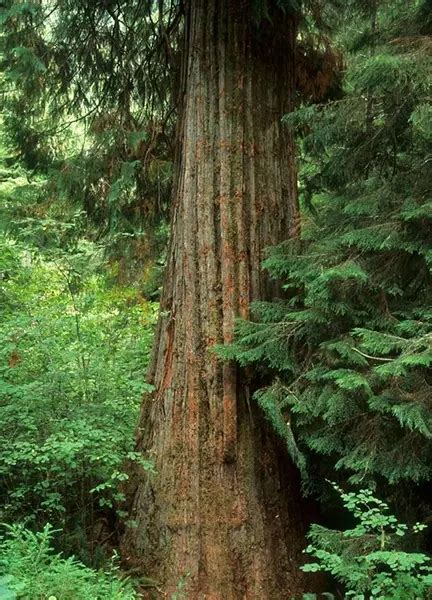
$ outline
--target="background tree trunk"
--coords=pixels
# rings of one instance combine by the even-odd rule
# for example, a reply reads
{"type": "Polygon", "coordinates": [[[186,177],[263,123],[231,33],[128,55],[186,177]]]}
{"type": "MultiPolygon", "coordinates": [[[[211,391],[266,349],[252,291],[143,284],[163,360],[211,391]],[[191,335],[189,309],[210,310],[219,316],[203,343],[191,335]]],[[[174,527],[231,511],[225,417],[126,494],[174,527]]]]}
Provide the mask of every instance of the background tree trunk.
{"type": "Polygon", "coordinates": [[[247,317],[251,301],[278,293],[259,268],[265,247],[294,235],[298,222],[296,176],[292,138],[279,121],[290,108],[293,97],[294,18],[274,14],[272,25],[255,27],[249,1],[191,0],[187,5],[181,120],[179,127],[179,147],[168,265],[150,378],[156,393],[144,402],[137,445],[155,461],[156,476],[135,475],[131,516],[138,525],[125,533],[124,546],[126,556],[141,563],[145,574],[156,579],[168,597],[182,578],[185,584],[185,598],[284,600],[301,593],[301,574],[298,570],[305,536],[298,477],[284,450],[264,424],[257,409],[249,403],[250,388],[246,375],[231,364],[222,364],[211,351],[213,345],[232,340],[235,316],[247,317]]]}

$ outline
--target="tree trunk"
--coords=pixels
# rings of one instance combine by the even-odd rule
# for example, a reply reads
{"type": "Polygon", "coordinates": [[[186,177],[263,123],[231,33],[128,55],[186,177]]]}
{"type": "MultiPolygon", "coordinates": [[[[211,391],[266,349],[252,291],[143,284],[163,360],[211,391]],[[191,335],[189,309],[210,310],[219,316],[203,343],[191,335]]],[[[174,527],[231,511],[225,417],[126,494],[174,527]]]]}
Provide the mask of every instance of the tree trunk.
{"type": "Polygon", "coordinates": [[[183,94],[170,247],[164,291],[150,377],[156,392],[144,402],[138,436],[138,448],[155,460],[156,476],[135,475],[131,516],[137,526],[128,530],[123,541],[126,556],[140,563],[145,574],[157,580],[167,597],[183,584],[187,599],[235,600],[240,599],[274,600],[298,597],[302,587],[300,565],[305,527],[297,474],[279,443],[267,428],[250,398],[248,375],[232,364],[221,364],[212,351],[213,345],[232,341],[235,317],[248,317],[250,301],[269,297],[277,293],[260,269],[264,248],[295,234],[298,218],[293,142],[279,120],[290,108],[293,97],[294,18],[279,14],[258,29],[251,14],[252,0],[190,0],[186,7],[185,58],[183,68],[183,94]]]}

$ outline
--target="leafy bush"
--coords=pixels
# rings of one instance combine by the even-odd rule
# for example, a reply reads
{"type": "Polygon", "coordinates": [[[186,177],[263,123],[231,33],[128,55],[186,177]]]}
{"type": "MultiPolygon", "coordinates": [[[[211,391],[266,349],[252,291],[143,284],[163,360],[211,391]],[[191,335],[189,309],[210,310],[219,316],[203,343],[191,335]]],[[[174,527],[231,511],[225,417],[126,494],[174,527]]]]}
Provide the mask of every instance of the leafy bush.
{"type": "Polygon", "coordinates": [[[0,430],[0,520],[9,523],[21,521],[36,531],[49,522],[62,530],[61,536],[56,536],[56,543],[88,561],[93,561],[96,543],[112,535],[114,514],[123,498],[118,484],[127,478],[123,465],[127,459],[138,461],[143,468],[150,468],[150,464],[134,451],[133,433],[142,394],[146,390],[145,373],[152,337],[157,305],[146,300],[138,288],[118,285],[101,246],[83,235],[82,215],[74,208],[59,215],[47,205],[46,192],[40,182],[24,183],[22,178],[6,172],[7,180],[0,185],[0,430]]]}
{"type": "Polygon", "coordinates": [[[119,288],[108,284],[105,276],[88,267],[95,249],[85,245],[66,255],[40,256],[16,241],[5,238],[0,243],[0,258],[4,279],[1,287],[3,307],[0,330],[0,424],[3,434],[0,444],[0,496],[2,500],[1,519],[9,521],[24,518],[39,526],[48,519],[64,527],[64,519],[79,518],[85,528],[93,518],[97,505],[113,505],[119,498],[117,485],[126,476],[121,470],[125,458],[140,458],[133,453],[133,431],[142,392],[145,388],[144,373],[152,336],[155,306],[139,298],[135,289],[119,288]]]}
{"type": "Polygon", "coordinates": [[[5,600],[23,599],[32,600],[134,600],[136,596],[131,582],[118,578],[118,570],[113,559],[110,569],[103,571],[96,571],[86,567],[73,557],[65,559],[54,551],[51,544],[54,530],[47,524],[41,532],[34,533],[20,525],[15,525],[7,528],[7,534],[0,539],[0,599],[5,600]]]}
{"type": "MultiPolygon", "coordinates": [[[[417,533],[426,527],[420,523],[410,528],[391,515],[387,504],[374,497],[371,491],[366,489],[358,492],[346,493],[334,486],[339,492],[345,506],[359,522],[354,528],[344,531],[334,531],[318,525],[313,525],[308,536],[311,542],[305,551],[317,561],[302,566],[303,571],[308,572],[324,571],[329,573],[345,586],[345,598],[356,600],[414,600],[432,597],[432,560],[426,555],[419,552],[407,552],[402,549],[401,545],[408,533],[417,533]]],[[[303,597],[311,598],[310,594],[303,597]]]]}

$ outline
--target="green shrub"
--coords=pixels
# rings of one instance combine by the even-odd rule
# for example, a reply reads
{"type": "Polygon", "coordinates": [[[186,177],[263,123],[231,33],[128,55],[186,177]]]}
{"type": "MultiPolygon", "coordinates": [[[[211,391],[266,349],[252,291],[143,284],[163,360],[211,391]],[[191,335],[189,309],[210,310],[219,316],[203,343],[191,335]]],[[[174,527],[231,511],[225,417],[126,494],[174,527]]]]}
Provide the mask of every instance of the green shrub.
{"type": "Polygon", "coordinates": [[[7,533],[0,541],[0,599],[5,600],[21,599],[34,600],[132,600],[137,597],[130,581],[120,579],[114,559],[109,569],[104,571],[96,571],[86,567],[73,557],[65,559],[54,551],[51,544],[53,531],[50,525],[46,525],[40,533],[34,533],[20,525],[15,525],[7,528],[7,533]]]}
{"type": "MultiPolygon", "coordinates": [[[[150,467],[134,450],[133,433],[142,394],[146,387],[144,381],[157,305],[148,302],[133,288],[120,287],[111,283],[94,244],[80,241],[72,251],[64,252],[57,249],[42,252],[28,244],[4,235],[0,240],[0,267],[3,277],[0,284],[0,427],[2,434],[0,441],[0,519],[9,523],[24,520],[29,527],[41,528],[48,521],[68,532],[74,531],[78,536],[93,535],[92,529],[102,509],[112,511],[122,499],[117,485],[128,476],[122,470],[126,459],[139,460],[144,468],[150,467]]],[[[80,541],[71,549],[77,553],[80,541]]]]}
{"type": "MultiPolygon", "coordinates": [[[[432,597],[432,560],[424,553],[403,551],[404,538],[410,533],[414,535],[426,527],[420,523],[411,527],[399,522],[389,511],[388,505],[377,498],[367,489],[352,493],[344,493],[338,487],[334,486],[341,496],[345,506],[359,523],[354,528],[344,531],[331,530],[315,524],[311,528],[309,534],[310,544],[305,551],[316,560],[301,567],[303,571],[310,572],[324,571],[330,574],[345,587],[345,598],[356,600],[419,600],[432,597]]],[[[312,596],[305,594],[304,599],[312,596]]]]}

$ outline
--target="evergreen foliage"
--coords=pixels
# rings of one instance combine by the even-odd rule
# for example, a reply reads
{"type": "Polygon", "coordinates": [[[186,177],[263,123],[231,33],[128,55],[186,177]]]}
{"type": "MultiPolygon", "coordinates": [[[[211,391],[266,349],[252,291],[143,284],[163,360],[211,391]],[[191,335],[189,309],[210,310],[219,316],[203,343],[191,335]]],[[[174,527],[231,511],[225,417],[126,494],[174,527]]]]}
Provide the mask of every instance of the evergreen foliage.
{"type": "MultiPolygon", "coordinates": [[[[175,104],[172,91],[178,69],[177,48],[180,18],[177,3],[144,1],[111,3],[71,2],[15,2],[7,1],[1,13],[2,128],[8,145],[28,171],[49,174],[49,190],[52,200],[59,197],[85,211],[99,240],[104,239],[107,256],[118,263],[124,279],[135,280],[140,270],[149,270],[157,258],[163,259],[171,183],[175,118],[175,104]]],[[[150,292],[156,293],[160,284],[159,267],[153,270],[154,285],[150,292]]]]}

